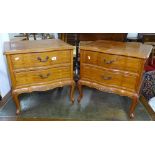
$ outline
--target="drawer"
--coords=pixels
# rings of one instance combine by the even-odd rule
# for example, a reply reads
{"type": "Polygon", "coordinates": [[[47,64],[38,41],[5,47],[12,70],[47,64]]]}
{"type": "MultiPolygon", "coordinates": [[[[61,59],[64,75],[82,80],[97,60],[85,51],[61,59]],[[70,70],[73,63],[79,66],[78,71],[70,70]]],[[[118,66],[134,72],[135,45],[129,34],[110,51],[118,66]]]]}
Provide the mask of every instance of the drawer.
{"type": "Polygon", "coordinates": [[[11,59],[12,63],[14,69],[27,68],[32,67],[36,67],[47,66],[57,64],[62,64],[71,62],[71,56],[70,51],[54,51],[52,52],[46,52],[36,53],[20,54],[11,55],[11,59]]]}
{"type": "Polygon", "coordinates": [[[51,82],[49,81],[59,80],[70,79],[71,77],[71,68],[69,67],[62,67],[60,68],[50,68],[50,69],[34,71],[24,72],[15,73],[15,76],[16,86],[23,85],[38,83],[51,82]]]}
{"type": "Polygon", "coordinates": [[[81,51],[81,55],[82,57],[81,61],[84,63],[97,65],[97,57],[98,53],[97,52],[85,51],[81,51]]]}
{"type": "Polygon", "coordinates": [[[117,71],[109,71],[106,69],[99,69],[95,67],[85,66],[87,65],[82,65],[81,71],[80,78],[84,80],[88,80],[101,84],[109,86],[119,87],[121,89],[126,89],[131,91],[135,91],[136,89],[137,76],[130,74],[121,73],[117,71]]]}
{"type": "Polygon", "coordinates": [[[128,75],[124,74],[122,80],[121,87],[124,88],[125,88],[132,91],[136,91],[136,93],[138,89],[139,91],[139,86],[137,86],[138,82],[138,77],[134,75],[128,75]]]}
{"type": "Polygon", "coordinates": [[[115,55],[107,54],[99,53],[98,56],[98,65],[101,66],[105,67],[106,68],[117,69],[121,70],[134,72],[136,73],[140,71],[141,69],[141,60],[137,58],[126,57],[124,56],[115,55]]]}
{"type": "Polygon", "coordinates": [[[107,70],[103,70],[93,67],[84,66],[83,68],[82,66],[81,72],[82,70],[81,75],[82,76],[81,79],[85,78],[83,79],[90,79],[92,81],[99,83],[111,85],[120,86],[121,82],[121,75],[117,72],[115,73],[114,71],[114,73],[107,70]]]}

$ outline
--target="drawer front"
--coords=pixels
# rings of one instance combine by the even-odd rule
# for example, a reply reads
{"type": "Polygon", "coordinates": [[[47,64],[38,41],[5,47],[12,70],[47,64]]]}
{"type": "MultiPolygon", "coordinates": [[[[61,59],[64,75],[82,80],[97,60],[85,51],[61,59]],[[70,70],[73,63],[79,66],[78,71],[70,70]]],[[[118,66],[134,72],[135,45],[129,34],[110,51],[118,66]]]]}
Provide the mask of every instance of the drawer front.
{"type": "Polygon", "coordinates": [[[27,68],[32,67],[36,67],[47,66],[57,64],[62,64],[71,62],[71,55],[70,51],[55,51],[53,52],[45,52],[37,53],[23,54],[19,54],[11,55],[12,64],[14,69],[27,68]]]}
{"type": "Polygon", "coordinates": [[[121,80],[121,75],[118,73],[114,73],[107,71],[109,70],[104,70],[98,69],[94,67],[92,67],[84,66],[84,68],[83,66],[81,71],[82,76],[81,79],[91,79],[89,80],[94,81],[98,83],[106,84],[111,85],[120,86],[121,80]]]}
{"type": "Polygon", "coordinates": [[[125,88],[132,91],[136,91],[136,93],[138,89],[139,91],[139,85],[137,85],[138,79],[138,77],[133,75],[128,75],[124,74],[123,77],[123,79],[121,85],[122,88],[125,88]]]}
{"type": "Polygon", "coordinates": [[[126,89],[132,91],[136,91],[137,88],[136,87],[137,77],[135,75],[119,73],[118,71],[109,71],[106,69],[100,69],[93,67],[91,67],[83,65],[81,71],[81,79],[85,80],[89,80],[97,83],[110,86],[119,87],[121,88],[119,89],[126,89]]]}
{"type": "Polygon", "coordinates": [[[141,60],[137,58],[126,57],[124,56],[115,55],[105,54],[99,53],[98,56],[98,65],[107,68],[122,70],[127,71],[136,72],[134,73],[140,72],[141,68],[141,60]]]}
{"type": "Polygon", "coordinates": [[[98,53],[97,52],[85,51],[81,51],[81,55],[82,57],[81,61],[84,63],[97,65],[97,57],[98,53]]]}
{"type": "Polygon", "coordinates": [[[23,72],[15,73],[15,76],[16,86],[23,85],[38,83],[51,82],[49,81],[59,80],[70,79],[71,77],[71,68],[69,67],[62,67],[60,68],[54,68],[43,70],[35,71],[23,72]]]}

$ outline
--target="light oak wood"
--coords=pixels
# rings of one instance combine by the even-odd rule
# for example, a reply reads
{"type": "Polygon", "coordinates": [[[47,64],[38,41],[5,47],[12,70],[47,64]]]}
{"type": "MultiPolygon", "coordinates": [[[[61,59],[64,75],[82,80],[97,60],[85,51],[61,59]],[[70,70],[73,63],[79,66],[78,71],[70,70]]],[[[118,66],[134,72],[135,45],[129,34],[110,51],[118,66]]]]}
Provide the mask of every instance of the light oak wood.
{"type": "Polygon", "coordinates": [[[73,51],[74,47],[67,44],[60,40],[55,40],[51,40],[31,41],[7,42],[5,44],[5,52],[7,59],[10,75],[12,83],[12,94],[14,101],[16,105],[16,113],[19,114],[21,110],[20,103],[18,96],[22,93],[29,93],[35,91],[44,91],[58,87],[62,87],[66,85],[70,85],[71,87],[70,93],[70,97],[72,104],[74,101],[74,91],[75,83],[73,79],[73,51]]]}
{"type": "Polygon", "coordinates": [[[82,85],[86,85],[86,86],[98,89],[98,90],[105,91],[110,93],[114,93],[132,98],[132,103],[130,107],[129,114],[130,118],[134,118],[134,111],[137,104],[140,89],[142,81],[142,76],[144,71],[144,67],[145,63],[151,52],[152,46],[148,45],[144,45],[140,43],[127,43],[110,41],[100,40],[96,41],[88,42],[80,47],[80,79],[78,82],[79,96],[78,101],[79,103],[83,95],[82,92],[82,85]]]}
{"type": "Polygon", "coordinates": [[[108,69],[90,65],[82,65],[81,72],[81,79],[83,80],[87,80],[101,84],[115,87],[122,89],[127,89],[134,92],[137,88],[136,89],[136,84],[138,80],[136,74],[131,74],[127,73],[125,74],[116,70],[110,70],[108,69]]]}
{"type": "Polygon", "coordinates": [[[70,71],[70,67],[60,67],[56,68],[57,67],[53,68],[41,70],[38,70],[26,72],[23,72],[15,73],[16,86],[23,85],[39,83],[52,81],[56,80],[60,80],[62,81],[66,79],[70,79],[70,75],[71,75],[70,71]]]}
{"type": "Polygon", "coordinates": [[[134,58],[123,56],[111,54],[106,54],[88,51],[84,51],[81,56],[82,57],[81,61],[84,63],[88,64],[92,64],[105,67],[105,68],[123,70],[125,71],[138,72],[140,71],[141,61],[140,59],[134,58]]]}
{"type": "Polygon", "coordinates": [[[15,54],[11,56],[11,59],[13,66],[14,69],[27,68],[32,67],[36,67],[47,66],[51,65],[60,64],[69,63],[70,61],[70,51],[68,50],[69,51],[65,50],[67,51],[60,51],[62,52],[55,51],[43,53],[39,52],[41,53],[36,53],[20,54],[15,54]]]}
{"type": "Polygon", "coordinates": [[[48,40],[33,40],[19,41],[15,42],[13,41],[9,42],[5,42],[4,44],[5,54],[12,54],[23,53],[21,54],[26,53],[35,53],[48,51],[52,51],[57,50],[57,51],[68,50],[66,49],[71,50],[73,50],[73,46],[70,45],[66,43],[61,40],[57,39],[50,39],[48,40]]]}
{"type": "Polygon", "coordinates": [[[117,55],[107,54],[103,54],[99,53],[98,56],[98,65],[102,66],[106,68],[116,69],[121,70],[134,72],[138,72],[140,71],[141,61],[140,59],[134,58],[123,56],[117,55]]]}
{"type": "Polygon", "coordinates": [[[147,59],[149,57],[150,53],[152,50],[152,46],[150,45],[146,45],[141,43],[129,42],[121,42],[111,41],[103,40],[99,40],[97,41],[91,42],[85,45],[80,46],[80,49],[90,51],[95,51],[107,54],[122,55],[122,56],[133,57],[143,59],[147,59]]]}

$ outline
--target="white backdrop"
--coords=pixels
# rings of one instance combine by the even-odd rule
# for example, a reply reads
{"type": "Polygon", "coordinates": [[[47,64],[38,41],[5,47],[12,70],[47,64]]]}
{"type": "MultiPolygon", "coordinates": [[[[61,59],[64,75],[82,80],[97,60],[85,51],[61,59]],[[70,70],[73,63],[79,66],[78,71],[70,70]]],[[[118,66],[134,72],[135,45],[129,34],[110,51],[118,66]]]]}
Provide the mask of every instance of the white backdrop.
{"type": "Polygon", "coordinates": [[[3,45],[5,41],[9,41],[9,37],[8,33],[0,33],[0,92],[2,97],[4,97],[10,90],[10,83],[8,74],[6,62],[5,57],[5,55],[3,55],[4,50],[3,49],[3,45]]]}

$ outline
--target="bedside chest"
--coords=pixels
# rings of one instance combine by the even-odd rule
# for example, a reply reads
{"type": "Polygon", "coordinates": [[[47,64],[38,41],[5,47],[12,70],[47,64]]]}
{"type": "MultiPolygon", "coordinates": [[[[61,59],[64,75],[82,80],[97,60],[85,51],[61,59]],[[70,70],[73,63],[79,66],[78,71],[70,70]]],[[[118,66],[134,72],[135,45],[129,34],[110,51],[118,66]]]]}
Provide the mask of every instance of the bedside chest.
{"type": "Polygon", "coordinates": [[[56,39],[49,40],[26,41],[10,42],[6,42],[4,46],[5,46],[5,52],[7,59],[10,75],[12,83],[12,93],[16,106],[16,112],[18,115],[21,109],[18,95],[22,93],[29,93],[35,91],[44,91],[58,87],[61,87],[65,85],[71,85],[70,98],[73,103],[74,99],[73,96],[75,83],[73,79],[73,51],[74,47],[60,40],[56,39]]]}
{"type": "Polygon", "coordinates": [[[82,92],[82,85],[85,85],[89,87],[95,88],[99,90],[107,92],[114,93],[132,98],[132,102],[129,113],[130,117],[134,117],[134,111],[139,95],[145,63],[151,52],[152,46],[139,43],[130,43],[110,41],[99,40],[95,41],[80,46],[80,79],[78,82],[78,88],[80,94],[78,100],[79,103],[83,95],[82,92]]]}

